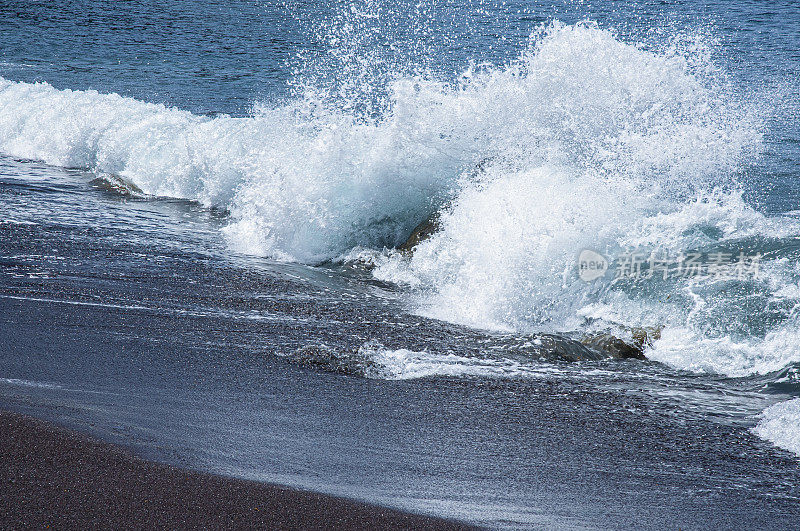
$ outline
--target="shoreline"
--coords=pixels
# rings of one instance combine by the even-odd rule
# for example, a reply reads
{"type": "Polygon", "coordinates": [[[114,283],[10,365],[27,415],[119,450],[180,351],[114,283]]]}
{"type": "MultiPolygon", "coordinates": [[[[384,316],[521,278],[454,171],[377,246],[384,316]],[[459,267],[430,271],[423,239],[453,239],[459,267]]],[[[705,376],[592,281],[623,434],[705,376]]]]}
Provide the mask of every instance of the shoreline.
{"type": "Polygon", "coordinates": [[[258,527],[305,528],[470,529],[469,524],[382,507],[353,500],[269,484],[193,471],[145,460],[118,446],[31,416],[0,410],[0,500],[0,527],[20,527],[207,528],[258,527]]]}

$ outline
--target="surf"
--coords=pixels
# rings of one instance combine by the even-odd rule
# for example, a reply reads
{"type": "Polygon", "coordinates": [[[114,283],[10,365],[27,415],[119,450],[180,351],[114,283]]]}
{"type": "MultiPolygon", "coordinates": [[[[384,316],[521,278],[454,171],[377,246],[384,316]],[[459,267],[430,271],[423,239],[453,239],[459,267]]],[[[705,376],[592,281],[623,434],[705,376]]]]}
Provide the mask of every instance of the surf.
{"type": "Polygon", "coordinates": [[[768,372],[800,359],[796,344],[797,271],[791,264],[794,248],[784,244],[800,233],[796,218],[768,218],[746,202],[739,186],[752,162],[761,156],[766,118],[761,106],[736,90],[703,51],[703,42],[676,42],[658,49],[627,41],[591,22],[567,25],[555,22],[535,32],[522,54],[502,65],[474,65],[450,80],[412,66],[383,78],[386,103],[377,114],[360,112],[323,88],[306,87],[284,102],[254,105],[250,116],[207,116],[111,94],[0,80],[0,152],[61,166],[86,168],[110,182],[124,182],[139,195],[185,198],[230,212],[224,232],[231,251],[308,264],[366,260],[375,266],[374,277],[402,288],[412,312],[489,330],[570,334],[608,332],[624,337],[636,326],[663,329],[662,336],[649,347],[647,356],[680,368],[738,376],[768,372]],[[577,276],[576,257],[586,248],[614,260],[631,250],[677,254],[692,250],[757,250],[760,245],[774,250],[764,264],[764,279],[727,283],[679,279],[672,282],[621,283],[607,277],[587,284],[577,276]],[[422,221],[437,216],[439,230],[417,245],[411,256],[394,251],[422,221]]]}

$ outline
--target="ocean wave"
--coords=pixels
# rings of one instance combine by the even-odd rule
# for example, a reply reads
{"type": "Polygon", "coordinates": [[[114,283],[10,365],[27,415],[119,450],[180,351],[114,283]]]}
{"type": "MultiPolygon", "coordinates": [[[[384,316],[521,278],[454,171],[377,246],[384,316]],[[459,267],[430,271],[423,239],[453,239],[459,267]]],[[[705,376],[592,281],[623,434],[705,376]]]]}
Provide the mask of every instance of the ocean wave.
{"type": "Polygon", "coordinates": [[[681,55],[657,55],[617,40],[611,32],[587,23],[571,26],[556,24],[532,41],[530,49],[506,66],[466,71],[457,82],[447,83],[423,76],[403,75],[387,80],[390,106],[381,119],[365,120],[311,94],[280,105],[257,106],[250,117],[198,116],[181,110],[96,91],[58,90],[47,84],[0,81],[0,152],[62,166],[81,167],[125,179],[149,195],[185,198],[230,209],[233,219],[226,232],[238,250],[289,260],[316,262],[331,259],[358,245],[371,248],[397,245],[419,223],[459,193],[459,183],[479,162],[492,159],[530,168],[549,166],[574,174],[576,168],[591,169],[597,179],[611,175],[652,175],[654,179],[678,181],[681,175],[706,175],[712,165],[719,176],[736,166],[747,146],[758,144],[758,132],[743,124],[730,107],[718,105],[711,89],[692,73],[690,63],[681,55]]]}
{"type": "Polygon", "coordinates": [[[0,79],[0,152],[57,165],[86,168],[145,195],[186,198],[231,212],[224,232],[233,249],[281,260],[319,263],[349,256],[369,257],[377,278],[410,287],[410,304],[417,313],[476,327],[500,330],[562,332],[608,330],[623,335],[634,326],[664,330],[648,356],[681,368],[741,375],[773,370],[798,359],[795,309],[800,297],[788,288],[798,283],[797,257],[780,243],[800,235],[800,220],[787,216],[768,219],[745,202],[736,184],[746,166],[761,153],[765,119],[758,107],[737,93],[699,51],[703,43],[653,52],[592,23],[552,24],[533,37],[527,50],[507,65],[470,68],[455,81],[441,81],[427,74],[398,73],[386,80],[387,104],[379,117],[365,118],[312,91],[281,104],[256,106],[249,117],[199,116],[181,110],[94,91],[59,90],[45,83],[28,84],[0,79]],[[576,273],[576,256],[589,248],[613,260],[629,249],[677,254],[688,250],[757,252],[768,247],[762,278],[730,281],[686,279],[647,283],[583,282],[576,273]],[[401,244],[419,223],[437,214],[439,230],[409,256],[387,250],[401,244]]]}
{"type": "MultiPolygon", "coordinates": [[[[798,285],[797,219],[764,216],[745,201],[738,182],[749,162],[759,156],[763,126],[750,104],[728,86],[700,75],[675,56],[654,54],[618,41],[609,33],[589,27],[555,28],[528,54],[522,93],[545,96],[517,111],[538,143],[485,164],[478,178],[460,179],[458,193],[437,219],[438,232],[418,245],[410,258],[397,253],[376,261],[375,277],[409,286],[415,292],[414,308],[423,315],[480,328],[500,330],[566,332],[608,330],[621,337],[643,327],[663,331],[646,356],[678,368],[734,376],[769,373],[799,360],[797,314],[800,296],[792,287],[798,285]],[[625,254],[678,257],[697,251],[705,255],[758,256],[760,269],[748,278],[693,277],[613,279],[625,254]],[[582,250],[592,250],[609,259],[609,275],[588,283],[578,275],[577,259],[582,250]],[[597,77],[598,62],[607,70],[597,77]]],[[[495,72],[493,83],[509,87],[503,78],[509,71],[495,72]]]]}

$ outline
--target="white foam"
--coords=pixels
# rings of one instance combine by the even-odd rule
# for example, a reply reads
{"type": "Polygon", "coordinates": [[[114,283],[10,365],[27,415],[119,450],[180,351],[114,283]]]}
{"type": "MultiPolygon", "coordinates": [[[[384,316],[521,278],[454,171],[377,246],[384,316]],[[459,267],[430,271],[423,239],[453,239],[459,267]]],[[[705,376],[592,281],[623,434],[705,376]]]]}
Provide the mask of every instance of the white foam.
{"type": "Polygon", "coordinates": [[[755,434],[781,448],[800,456],[800,397],[791,400],[773,405],[766,409],[761,415],[761,420],[753,430],[755,434]]]}
{"type": "Polygon", "coordinates": [[[62,389],[62,387],[58,385],[42,382],[33,381],[29,380],[13,378],[0,378],[0,383],[3,383],[16,386],[28,387],[44,389],[50,389],[55,390],[62,389]]]}
{"type": "Polygon", "coordinates": [[[484,359],[460,356],[455,354],[439,354],[401,349],[394,350],[370,343],[359,348],[359,355],[370,358],[376,365],[365,374],[370,378],[392,380],[405,380],[439,376],[452,377],[530,378],[544,377],[559,370],[545,365],[530,366],[510,359],[484,359]]]}
{"type": "Polygon", "coordinates": [[[650,359],[663,362],[677,368],[697,372],[722,374],[727,376],[740,377],[756,374],[767,374],[781,369],[792,363],[800,360],[800,332],[795,319],[768,332],[765,337],[736,338],[729,334],[705,338],[699,330],[685,327],[670,327],[662,331],[661,338],[647,354],[650,359]]]}

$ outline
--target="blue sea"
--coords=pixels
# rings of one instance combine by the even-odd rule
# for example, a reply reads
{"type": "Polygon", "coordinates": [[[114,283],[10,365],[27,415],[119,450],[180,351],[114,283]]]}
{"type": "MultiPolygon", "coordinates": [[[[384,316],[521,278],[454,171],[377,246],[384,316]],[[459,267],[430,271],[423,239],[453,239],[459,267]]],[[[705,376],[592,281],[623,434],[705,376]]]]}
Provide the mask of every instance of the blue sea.
{"type": "Polygon", "coordinates": [[[800,3],[793,1],[332,0],[0,1],[0,407],[40,416],[126,446],[148,458],[226,475],[298,487],[496,528],[793,529],[800,520],[800,3]],[[609,342],[634,346],[641,355],[619,360],[609,342]],[[431,230],[414,245],[402,245],[419,226],[431,230]]]}

